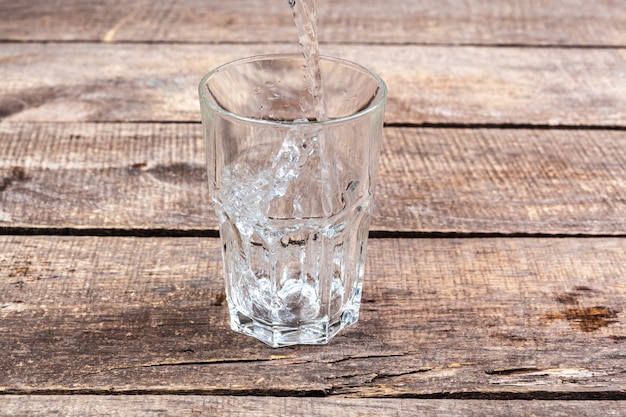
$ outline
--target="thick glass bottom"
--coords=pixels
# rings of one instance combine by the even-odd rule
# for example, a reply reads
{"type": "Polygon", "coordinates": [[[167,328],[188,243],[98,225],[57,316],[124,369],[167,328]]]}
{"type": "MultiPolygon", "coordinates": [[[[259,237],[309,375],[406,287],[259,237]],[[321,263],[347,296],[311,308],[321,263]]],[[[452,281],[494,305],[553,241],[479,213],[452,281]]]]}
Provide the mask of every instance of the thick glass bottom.
{"type": "Polygon", "coordinates": [[[232,330],[253,337],[270,346],[275,348],[295,345],[299,344],[320,345],[326,344],[341,330],[357,322],[359,313],[359,306],[357,305],[347,309],[338,317],[332,321],[324,320],[300,324],[296,326],[274,325],[262,322],[246,315],[236,310],[231,309],[230,313],[231,325],[232,330]]]}

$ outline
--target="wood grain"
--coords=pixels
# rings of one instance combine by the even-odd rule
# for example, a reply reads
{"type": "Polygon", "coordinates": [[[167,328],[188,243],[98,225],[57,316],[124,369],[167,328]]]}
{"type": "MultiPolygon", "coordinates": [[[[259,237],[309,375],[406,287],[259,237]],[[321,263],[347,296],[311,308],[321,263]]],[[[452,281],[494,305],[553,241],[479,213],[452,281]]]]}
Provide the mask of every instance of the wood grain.
{"type": "MultiPolygon", "coordinates": [[[[385,128],[378,189],[372,230],[394,232],[602,234],[623,235],[626,231],[626,139],[624,131],[594,130],[385,128]]],[[[96,123],[67,124],[2,122],[0,126],[0,226],[7,228],[106,229],[145,231],[160,229],[187,231],[217,230],[217,224],[207,193],[203,139],[200,124],[96,123]]]]}
{"type": "Polygon", "coordinates": [[[223,396],[182,396],[160,395],[128,396],[96,396],[75,395],[71,396],[0,396],[0,416],[12,416],[47,417],[54,413],[68,417],[108,416],[112,417],[153,416],[166,417],[211,416],[258,417],[288,415],[292,417],[336,417],[339,410],[342,416],[376,417],[393,416],[451,417],[455,416],[476,417],[488,417],[518,415],[531,415],[537,417],[597,417],[618,417],[623,415],[623,403],[614,401],[515,401],[388,399],[311,398],[223,396]]]}
{"type": "MultiPolygon", "coordinates": [[[[626,46],[626,12],[620,0],[585,1],[581,0],[525,1],[449,0],[443,1],[382,2],[374,0],[317,0],[321,42],[378,44],[382,43],[420,44],[547,45],[626,46]]],[[[136,1],[106,0],[88,3],[77,0],[30,1],[0,2],[0,40],[27,41],[179,42],[225,43],[276,42],[296,43],[297,36],[290,12],[284,1],[240,0],[236,2],[189,0],[184,2],[166,1],[155,2],[146,0],[136,1]]]]}
{"type": "MultiPolygon", "coordinates": [[[[424,124],[468,124],[578,126],[626,126],[626,49],[518,48],[395,46],[367,45],[326,45],[322,53],[354,60],[377,71],[389,85],[389,95],[385,119],[387,123],[424,124]]],[[[297,45],[272,45],[258,44],[242,45],[82,44],[31,43],[27,44],[0,43],[0,76],[4,82],[0,85],[0,118],[16,121],[94,121],[200,121],[196,87],[202,75],[218,65],[245,56],[276,52],[298,52],[297,45]]]]}
{"type": "Polygon", "coordinates": [[[626,341],[626,240],[620,238],[474,239],[371,239],[360,322],[336,337],[328,346],[272,349],[229,330],[221,280],[221,255],[217,238],[125,238],[117,237],[1,236],[0,241],[0,337],[0,389],[6,394],[100,394],[123,393],[309,396],[334,395],[365,397],[414,397],[464,399],[626,399],[625,345],[626,341]]]}

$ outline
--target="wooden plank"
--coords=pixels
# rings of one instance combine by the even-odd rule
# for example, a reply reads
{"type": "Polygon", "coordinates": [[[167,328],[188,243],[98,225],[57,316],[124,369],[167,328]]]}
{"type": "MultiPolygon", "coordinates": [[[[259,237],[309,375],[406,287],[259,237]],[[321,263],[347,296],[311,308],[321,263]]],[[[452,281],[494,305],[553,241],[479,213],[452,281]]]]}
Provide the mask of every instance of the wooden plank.
{"type": "Polygon", "coordinates": [[[204,150],[200,124],[17,124],[1,123],[0,128],[0,176],[4,185],[0,194],[0,225],[22,227],[51,227],[145,229],[160,228],[171,229],[216,229],[217,223],[208,196],[204,150]]]}
{"type": "Polygon", "coordinates": [[[626,230],[626,199],[626,133],[621,131],[577,130],[476,129],[387,129],[385,139],[383,158],[380,166],[379,217],[386,230],[406,230],[472,233],[508,233],[623,234],[626,230]]]}
{"type": "MultiPolygon", "coordinates": [[[[386,115],[386,123],[489,124],[626,126],[626,49],[518,48],[393,46],[369,45],[326,45],[321,52],[357,61],[379,72],[387,83],[390,91],[386,115]]],[[[16,121],[196,121],[200,119],[196,88],[201,76],[216,65],[241,57],[263,53],[298,51],[297,45],[238,45],[54,44],[8,44],[0,44],[0,76],[3,82],[0,88],[0,117],[16,121]]]]}
{"type": "Polygon", "coordinates": [[[342,332],[326,347],[303,346],[274,349],[229,330],[221,280],[220,243],[214,238],[122,238],[118,237],[2,236],[0,240],[0,361],[1,389],[5,394],[103,394],[107,393],[257,395],[297,396],[308,395],[338,395],[362,397],[440,397],[451,399],[626,399],[626,285],[626,239],[619,238],[370,239],[361,317],[358,324],[342,332]]]}
{"type": "MultiPolygon", "coordinates": [[[[589,234],[622,235],[626,230],[626,145],[624,131],[603,130],[463,129],[385,128],[381,166],[372,230],[395,232],[518,233],[589,234]]],[[[69,228],[142,230],[161,229],[191,231],[217,230],[217,222],[210,205],[207,191],[203,140],[200,124],[91,123],[77,124],[42,124],[3,122],[0,126],[0,226],[14,228],[69,228]]]]}
{"type": "Polygon", "coordinates": [[[162,417],[207,416],[259,417],[273,415],[288,415],[294,417],[335,417],[339,413],[344,416],[375,417],[393,416],[398,417],[420,416],[427,417],[456,416],[477,417],[523,415],[531,415],[537,417],[595,417],[600,415],[606,417],[623,416],[624,403],[613,401],[514,401],[387,399],[319,398],[220,396],[182,396],[160,395],[126,396],[96,396],[75,395],[71,396],[0,396],[0,416],[12,416],[47,417],[55,413],[67,417],[112,416],[157,416],[162,417]]]}
{"type": "MultiPolygon", "coordinates": [[[[585,1],[581,0],[558,0],[547,3],[538,0],[521,2],[508,1],[462,0],[403,2],[382,2],[374,0],[345,0],[340,2],[317,0],[320,23],[321,42],[427,44],[548,45],[626,46],[626,13],[620,0],[585,1]]],[[[219,43],[250,42],[296,42],[297,37],[290,12],[284,1],[241,0],[236,2],[225,2],[193,0],[182,2],[167,1],[155,2],[145,0],[129,2],[118,0],[107,0],[86,3],[76,0],[30,1],[0,3],[0,40],[24,41],[187,42],[219,43]]]]}

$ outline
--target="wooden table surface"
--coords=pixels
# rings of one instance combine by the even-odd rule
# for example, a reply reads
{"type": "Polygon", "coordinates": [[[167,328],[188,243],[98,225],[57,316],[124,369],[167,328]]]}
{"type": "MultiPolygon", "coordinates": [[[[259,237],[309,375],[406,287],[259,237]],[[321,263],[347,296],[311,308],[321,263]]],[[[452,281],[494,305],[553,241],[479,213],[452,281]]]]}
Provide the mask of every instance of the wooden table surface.
{"type": "Polygon", "coordinates": [[[295,416],[483,416],[506,415],[561,416],[626,416],[626,4],[621,0],[442,1],[318,0],[322,53],[357,61],[381,74],[389,88],[377,202],[371,231],[360,321],[323,347],[302,346],[274,349],[229,330],[216,221],[208,199],[196,85],[203,74],[219,64],[256,53],[297,52],[296,33],[286,0],[199,1],[98,0],[0,1],[0,415],[295,416]]]}

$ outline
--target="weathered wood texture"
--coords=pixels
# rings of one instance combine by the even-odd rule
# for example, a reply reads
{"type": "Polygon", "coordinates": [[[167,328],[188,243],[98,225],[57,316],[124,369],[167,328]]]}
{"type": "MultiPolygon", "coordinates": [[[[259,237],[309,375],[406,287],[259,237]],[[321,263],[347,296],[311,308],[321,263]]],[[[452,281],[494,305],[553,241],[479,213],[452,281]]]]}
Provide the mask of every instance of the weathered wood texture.
{"type": "MultiPolygon", "coordinates": [[[[454,0],[436,1],[382,2],[377,0],[317,0],[321,42],[426,44],[555,45],[626,46],[626,10],[620,0],[587,1],[583,0],[522,1],[454,0]]],[[[232,43],[261,42],[294,42],[297,37],[291,14],[284,1],[243,0],[237,1],[136,1],[108,0],[93,2],[74,0],[0,2],[0,40],[25,41],[95,41],[232,43]]]]}
{"type": "Polygon", "coordinates": [[[401,396],[490,399],[626,399],[626,240],[621,238],[473,239],[371,239],[361,319],[325,347],[299,346],[275,350],[229,330],[221,277],[221,259],[218,239],[200,238],[42,237],[4,236],[0,238],[0,388],[5,394],[36,393],[186,393],[191,394],[401,396]]]}
{"type": "Polygon", "coordinates": [[[52,415],[61,415],[65,417],[88,417],[92,416],[125,417],[139,416],[182,417],[213,416],[252,417],[281,416],[300,417],[336,417],[339,412],[342,416],[375,417],[393,416],[398,417],[487,417],[510,416],[559,417],[622,417],[624,404],[616,401],[542,401],[538,402],[520,401],[387,399],[313,398],[222,396],[182,396],[160,395],[132,396],[75,396],[0,396],[0,416],[23,417],[48,417],[52,415]]]}
{"type": "MultiPolygon", "coordinates": [[[[380,177],[372,230],[412,232],[595,234],[626,235],[626,132],[606,130],[456,129],[407,128],[385,128],[380,177]]],[[[0,227],[43,228],[134,229],[216,230],[217,224],[207,194],[204,148],[200,124],[93,124],[35,124],[2,122],[0,126],[0,227]]]]}
{"type": "MultiPolygon", "coordinates": [[[[385,119],[387,123],[488,124],[626,126],[626,49],[517,48],[396,46],[364,45],[326,45],[322,53],[354,60],[379,72],[388,85],[390,92],[385,119]]],[[[196,121],[200,119],[196,87],[202,75],[217,65],[239,57],[272,52],[297,52],[297,45],[238,45],[54,44],[24,44],[0,43],[0,118],[16,121],[196,121]]]]}

